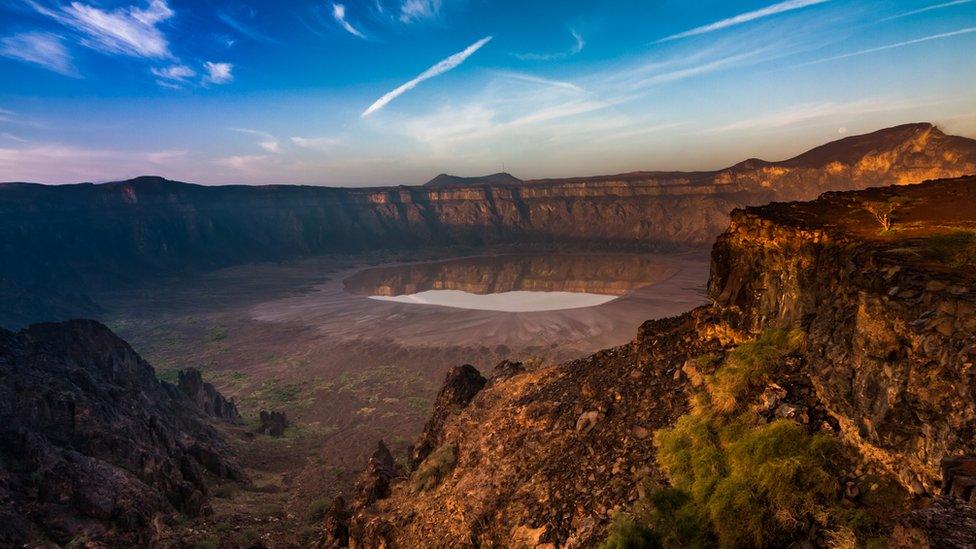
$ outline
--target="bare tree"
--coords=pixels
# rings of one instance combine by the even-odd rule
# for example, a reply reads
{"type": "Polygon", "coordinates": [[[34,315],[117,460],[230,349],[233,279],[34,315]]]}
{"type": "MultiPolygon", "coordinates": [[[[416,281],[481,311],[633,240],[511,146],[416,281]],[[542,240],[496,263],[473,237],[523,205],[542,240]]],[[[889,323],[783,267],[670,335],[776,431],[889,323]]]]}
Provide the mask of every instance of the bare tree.
{"type": "Polygon", "coordinates": [[[895,211],[907,201],[901,197],[894,197],[885,201],[879,201],[867,202],[863,204],[864,209],[872,214],[882,227],[883,231],[889,231],[893,224],[893,215],[895,211]]]}

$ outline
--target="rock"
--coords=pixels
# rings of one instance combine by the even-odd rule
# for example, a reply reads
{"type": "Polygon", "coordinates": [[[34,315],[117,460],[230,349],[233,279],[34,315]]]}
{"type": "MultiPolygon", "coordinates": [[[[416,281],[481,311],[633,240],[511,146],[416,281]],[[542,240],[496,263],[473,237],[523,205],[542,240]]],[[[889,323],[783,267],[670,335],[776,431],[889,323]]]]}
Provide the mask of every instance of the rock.
{"type": "Polygon", "coordinates": [[[506,379],[516,375],[525,371],[525,368],[522,362],[508,360],[506,359],[498,363],[494,368],[493,378],[498,379],[506,379]]]}
{"type": "Polygon", "coordinates": [[[281,437],[284,433],[286,429],[290,424],[286,416],[283,412],[262,410],[259,414],[259,425],[256,430],[257,433],[263,434],[274,437],[281,437]]]}
{"type": "Polygon", "coordinates": [[[357,480],[355,489],[357,494],[355,505],[357,509],[361,509],[389,496],[390,492],[390,483],[395,474],[395,460],[386,445],[380,440],[366,467],[357,480]]]}
{"type": "Polygon", "coordinates": [[[435,400],[431,416],[417,441],[408,452],[408,459],[411,468],[415,468],[421,462],[435,449],[441,444],[441,429],[448,418],[467,406],[479,391],[483,389],[487,381],[473,366],[467,364],[454,367],[448,372],[444,383],[435,400]]]}
{"type": "Polygon", "coordinates": [[[597,411],[589,411],[583,413],[578,419],[576,425],[576,431],[586,434],[595,427],[599,420],[601,414],[597,411]]]}
{"type": "Polygon", "coordinates": [[[324,523],[324,533],[322,547],[328,549],[346,548],[349,544],[349,525],[350,515],[342,496],[337,496],[332,502],[325,516],[324,523]]]}
{"type": "Polygon", "coordinates": [[[158,381],[151,366],[106,327],[94,321],[78,320],[61,323],[38,324],[17,333],[0,331],[0,545],[67,543],[84,533],[96,546],[148,546],[158,516],[180,512],[191,517],[208,513],[206,472],[224,479],[245,482],[246,478],[221,435],[210,425],[208,417],[175,386],[158,381]],[[31,539],[37,532],[44,532],[45,540],[31,539]]]}
{"type": "Polygon", "coordinates": [[[242,419],[233,400],[228,400],[219,393],[212,384],[204,382],[200,371],[194,368],[187,368],[178,372],[178,388],[202,410],[210,416],[226,420],[235,424],[243,424],[242,419]]]}
{"type": "Polygon", "coordinates": [[[787,391],[778,385],[774,383],[768,386],[761,395],[758,410],[761,413],[766,413],[775,409],[781,400],[786,397],[787,391]]]}
{"type": "Polygon", "coordinates": [[[976,547],[976,507],[955,498],[947,497],[939,497],[929,507],[911,512],[896,525],[889,541],[889,547],[896,549],[937,548],[971,549],[976,547]]]}
{"type": "Polygon", "coordinates": [[[942,480],[941,491],[943,496],[948,496],[958,498],[971,504],[976,504],[976,456],[945,457],[941,462],[942,480]]]}

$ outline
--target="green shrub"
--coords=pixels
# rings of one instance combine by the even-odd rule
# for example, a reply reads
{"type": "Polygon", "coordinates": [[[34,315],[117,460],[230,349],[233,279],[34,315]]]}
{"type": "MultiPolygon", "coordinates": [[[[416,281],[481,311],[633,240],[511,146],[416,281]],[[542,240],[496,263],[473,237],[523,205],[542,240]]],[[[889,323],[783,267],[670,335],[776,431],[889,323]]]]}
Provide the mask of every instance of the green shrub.
{"type": "Polygon", "coordinates": [[[456,446],[448,444],[440,447],[430,454],[413,475],[412,483],[415,491],[427,491],[436,488],[455,466],[457,457],[456,454],[456,446]]]}
{"type": "Polygon", "coordinates": [[[720,412],[728,414],[738,409],[740,400],[765,382],[770,371],[783,356],[796,349],[802,344],[803,332],[771,329],[763,332],[757,340],[741,344],[729,354],[724,365],[707,379],[707,389],[712,405],[720,412]]]}
{"type": "Polygon", "coordinates": [[[976,265],[976,231],[956,231],[948,234],[930,236],[926,242],[928,254],[939,261],[953,268],[959,268],[976,265]]]}
{"type": "Polygon", "coordinates": [[[320,498],[313,501],[309,504],[309,517],[313,520],[318,521],[324,519],[327,512],[332,502],[331,498],[326,497],[324,498],[320,498]]]}
{"type": "Polygon", "coordinates": [[[651,530],[640,524],[626,513],[617,513],[610,526],[608,536],[599,549],[655,549],[663,546],[651,530]]]}

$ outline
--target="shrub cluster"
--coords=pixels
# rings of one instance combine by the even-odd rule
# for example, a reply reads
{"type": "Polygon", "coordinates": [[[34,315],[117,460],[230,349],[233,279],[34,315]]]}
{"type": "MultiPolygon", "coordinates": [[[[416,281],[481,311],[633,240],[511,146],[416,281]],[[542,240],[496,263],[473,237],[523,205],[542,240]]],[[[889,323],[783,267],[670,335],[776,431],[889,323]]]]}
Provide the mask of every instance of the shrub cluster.
{"type": "Polygon", "coordinates": [[[806,428],[785,418],[765,424],[756,413],[743,407],[767,382],[777,363],[802,343],[802,333],[771,330],[731,351],[694,398],[695,405],[670,428],[655,432],[658,465],[671,483],[667,488],[648,483],[643,496],[630,512],[617,515],[603,547],[609,549],[652,547],[755,547],[783,545],[802,537],[814,527],[832,532],[834,541],[847,539],[874,526],[869,517],[841,507],[841,488],[837,472],[844,469],[845,459],[843,447],[837,438],[829,434],[808,432],[806,428]]]}
{"type": "Polygon", "coordinates": [[[420,465],[413,475],[412,480],[414,491],[428,491],[436,488],[447,475],[453,470],[457,459],[455,446],[450,444],[445,444],[434,451],[420,465]]]}

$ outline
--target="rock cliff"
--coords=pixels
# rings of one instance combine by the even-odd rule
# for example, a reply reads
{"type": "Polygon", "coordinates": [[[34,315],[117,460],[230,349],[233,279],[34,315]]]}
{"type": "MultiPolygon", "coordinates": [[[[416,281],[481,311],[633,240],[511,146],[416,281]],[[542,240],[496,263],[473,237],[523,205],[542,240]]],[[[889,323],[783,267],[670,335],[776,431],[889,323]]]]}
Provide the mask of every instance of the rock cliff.
{"type": "Polygon", "coordinates": [[[882,184],[917,182],[927,178],[954,177],[976,172],[976,140],[946,135],[930,124],[911,124],[840,140],[779,163],[751,159],[723,170],[708,172],[639,172],[609,176],[517,182],[496,179],[454,180],[434,186],[354,189],[274,185],[206,187],[148,177],[114,183],[50,186],[16,183],[0,185],[0,325],[11,326],[94,310],[96,305],[85,300],[84,289],[137,281],[147,277],[256,261],[283,260],[324,253],[460,245],[523,244],[654,249],[708,245],[726,226],[731,209],[776,200],[810,199],[825,191],[856,189],[882,184]]]}
{"type": "MultiPolygon", "coordinates": [[[[412,457],[417,469],[402,482],[394,482],[388,497],[349,503],[348,535],[356,546],[478,546],[589,547],[603,539],[614,512],[626,509],[641,497],[647,478],[658,484],[668,481],[655,463],[654,430],[670,427],[690,409],[689,397],[715,373],[715,365],[740,345],[778,328],[800,334],[795,345],[773,360],[763,382],[731,405],[752,407],[761,423],[784,419],[843,442],[853,458],[849,467],[835,470],[836,494],[847,508],[867,507],[880,478],[891,479],[893,493],[905,493],[876,508],[889,534],[897,512],[921,508],[942,492],[945,462],[956,476],[944,486],[970,497],[967,460],[942,460],[976,453],[976,274],[976,176],[826,195],[809,203],[780,203],[734,211],[729,228],[714,245],[710,293],[713,304],[674,318],[645,322],[632,343],[573,362],[527,370],[507,362],[482,388],[466,382],[462,405],[441,407],[419,441],[429,451],[412,457]],[[891,227],[885,231],[876,212],[886,208],[891,227]]],[[[941,500],[928,511],[909,513],[899,534],[905,539],[958,539],[959,531],[946,536],[929,527],[947,512],[962,525],[974,514],[966,502],[941,500]]],[[[823,534],[809,528],[802,539],[824,542],[823,534]]],[[[450,387],[477,374],[449,377],[450,387]]]]}
{"type": "Polygon", "coordinates": [[[0,545],[8,546],[81,543],[87,541],[118,546],[146,545],[151,541],[158,520],[177,512],[192,516],[209,512],[207,476],[242,481],[246,480],[220,433],[209,424],[206,413],[174,386],[156,379],[153,369],[124,342],[95,321],[72,321],[59,324],[38,324],[16,333],[0,329],[0,545]]]}

